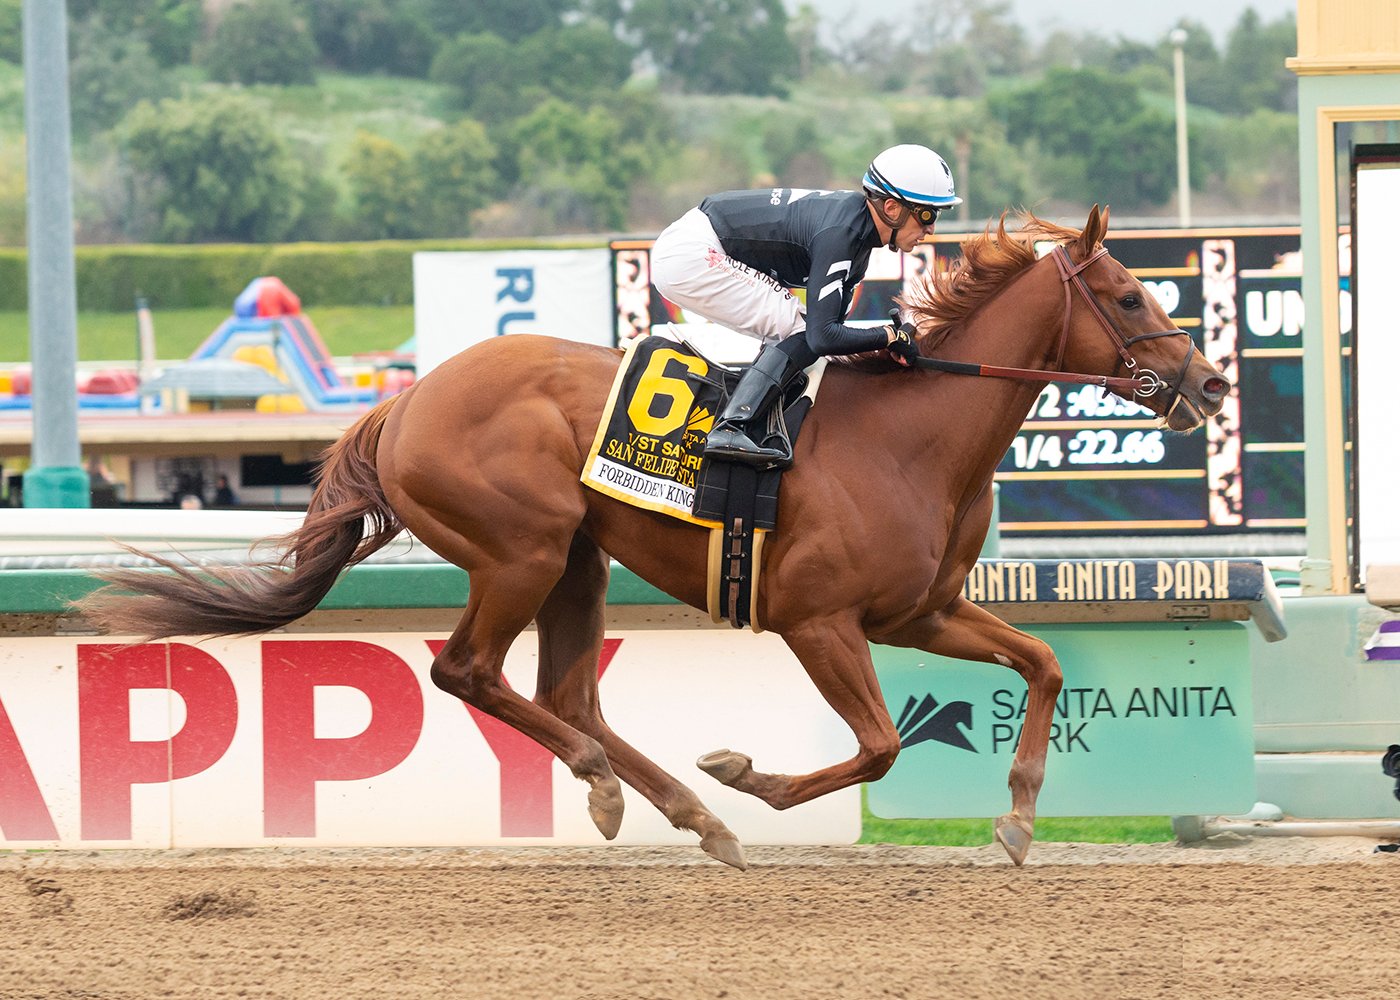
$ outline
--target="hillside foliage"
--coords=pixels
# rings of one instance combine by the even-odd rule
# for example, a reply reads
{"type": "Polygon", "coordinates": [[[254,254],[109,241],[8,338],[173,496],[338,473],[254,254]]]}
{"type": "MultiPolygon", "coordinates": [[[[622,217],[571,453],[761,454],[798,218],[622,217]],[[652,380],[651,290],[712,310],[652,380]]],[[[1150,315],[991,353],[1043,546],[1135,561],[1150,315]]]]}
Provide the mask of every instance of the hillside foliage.
{"type": "MultiPolygon", "coordinates": [[[[860,30],[829,31],[809,6],[790,15],[782,0],[519,0],[506,4],[413,0],[68,0],[75,201],[79,240],[87,243],[406,239],[656,231],[711,190],[754,186],[853,187],[871,154],[892,142],[926,142],[948,158],[968,204],[954,221],[975,227],[1006,208],[1025,205],[1047,215],[1077,214],[1091,202],[1112,202],[1116,216],[1171,216],[1176,182],[1171,45],[1063,31],[1034,38],[1015,21],[1005,0],[929,0],[898,25],[873,19],[860,30]]],[[[1295,47],[1293,18],[1267,22],[1248,9],[1219,44],[1203,26],[1184,20],[1192,183],[1198,215],[1287,218],[1297,213],[1296,81],[1283,64],[1295,47]]],[[[0,0],[0,245],[24,241],[23,81],[19,0],[0,0]]]]}

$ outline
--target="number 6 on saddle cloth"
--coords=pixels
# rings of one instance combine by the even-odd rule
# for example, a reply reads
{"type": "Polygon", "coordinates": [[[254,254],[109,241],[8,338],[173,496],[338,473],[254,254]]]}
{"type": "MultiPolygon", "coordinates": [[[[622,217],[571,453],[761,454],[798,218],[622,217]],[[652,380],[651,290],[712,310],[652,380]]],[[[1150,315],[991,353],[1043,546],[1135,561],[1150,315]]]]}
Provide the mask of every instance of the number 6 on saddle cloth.
{"type": "MultiPolygon", "coordinates": [[[[757,470],[750,466],[701,457],[705,439],[742,371],[712,363],[687,342],[645,336],[628,344],[581,476],[583,484],[629,504],[711,528],[707,590],[711,619],[762,631],[754,621],[762,533],[775,527],[781,469],[757,470]]],[[[789,386],[781,406],[771,408],[763,439],[777,436],[790,443],[795,438],[814,399],[826,359],[821,359],[789,386]]]]}

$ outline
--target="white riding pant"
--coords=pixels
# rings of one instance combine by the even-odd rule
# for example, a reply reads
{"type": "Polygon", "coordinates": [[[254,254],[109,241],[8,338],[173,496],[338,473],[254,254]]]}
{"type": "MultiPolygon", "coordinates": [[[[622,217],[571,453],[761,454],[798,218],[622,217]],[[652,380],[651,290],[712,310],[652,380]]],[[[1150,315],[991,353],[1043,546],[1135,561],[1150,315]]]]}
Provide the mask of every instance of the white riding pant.
{"type": "Polygon", "coordinates": [[[700,317],[771,344],[806,330],[805,305],[788,289],[771,277],[727,255],[707,216],[695,207],[665,229],[654,243],[651,254],[651,281],[665,298],[700,317]]]}

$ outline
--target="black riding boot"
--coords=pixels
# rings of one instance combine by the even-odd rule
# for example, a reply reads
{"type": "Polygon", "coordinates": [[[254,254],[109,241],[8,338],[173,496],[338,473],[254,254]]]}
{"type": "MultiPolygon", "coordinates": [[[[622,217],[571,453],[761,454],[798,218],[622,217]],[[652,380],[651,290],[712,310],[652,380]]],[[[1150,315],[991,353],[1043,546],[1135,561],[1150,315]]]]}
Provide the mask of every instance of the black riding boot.
{"type": "Polygon", "coordinates": [[[703,452],[706,457],[733,461],[762,468],[787,468],[793,462],[790,443],[775,437],[771,444],[764,441],[763,424],[767,418],[767,411],[780,397],[784,388],[804,367],[775,346],[766,346],[749,369],[745,371],[708,437],[703,452]]]}

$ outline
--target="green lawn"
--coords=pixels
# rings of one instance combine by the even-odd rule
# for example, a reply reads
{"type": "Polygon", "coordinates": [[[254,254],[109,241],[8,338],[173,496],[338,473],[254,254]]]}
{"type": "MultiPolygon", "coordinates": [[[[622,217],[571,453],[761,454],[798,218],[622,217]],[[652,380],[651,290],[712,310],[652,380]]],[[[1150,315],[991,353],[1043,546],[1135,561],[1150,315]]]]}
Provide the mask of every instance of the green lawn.
{"type": "MultiPolygon", "coordinates": [[[[411,306],[385,307],[324,307],[308,313],[333,355],[342,356],[396,349],[413,334],[413,311],[411,306]]],[[[136,314],[80,312],[78,318],[78,360],[83,361],[133,361],[136,355],[136,314]]],[[[153,314],[157,355],[162,361],[188,358],[229,314],[226,309],[161,310],[153,314]]],[[[30,360],[28,313],[0,312],[0,367],[30,360]]]]}
{"type": "MultiPolygon", "coordinates": [[[[1066,842],[1115,844],[1171,842],[1174,838],[1169,817],[1041,817],[1035,823],[1035,840],[1041,842],[1066,842]]],[[[889,820],[876,817],[863,805],[862,835],[859,842],[866,844],[882,843],[908,845],[965,846],[982,846],[993,842],[993,819],[889,820]]]]}

